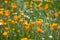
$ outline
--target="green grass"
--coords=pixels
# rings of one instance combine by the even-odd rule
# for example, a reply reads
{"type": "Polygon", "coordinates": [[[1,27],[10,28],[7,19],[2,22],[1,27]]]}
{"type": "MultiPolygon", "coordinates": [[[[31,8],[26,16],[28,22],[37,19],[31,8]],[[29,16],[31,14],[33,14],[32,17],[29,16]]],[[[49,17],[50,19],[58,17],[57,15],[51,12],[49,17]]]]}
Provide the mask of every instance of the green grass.
{"type": "MultiPolygon", "coordinates": [[[[58,12],[60,11],[60,6],[59,5],[60,5],[60,1],[57,0],[55,1],[55,0],[51,0],[51,2],[47,2],[43,0],[42,5],[41,5],[44,8],[45,5],[48,4],[48,9],[47,10],[41,9],[39,10],[39,8],[35,8],[35,4],[39,5],[40,4],[40,1],[37,2],[36,1],[30,0],[27,1],[29,4],[28,5],[24,4],[26,1],[25,0],[15,0],[14,2],[13,0],[8,0],[8,4],[6,4],[4,3],[4,0],[2,0],[0,1],[1,4],[0,4],[0,9],[2,8],[4,8],[3,13],[2,15],[0,15],[0,21],[2,19],[6,23],[6,25],[0,25],[0,40],[21,40],[22,38],[28,38],[32,40],[60,40],[60,30],[59,31],[57,27],[60,26],[60,16],[58,12]],[[29,30],[27,30],[25,29],[25,24],[22,23],[18,21],[23,20],[24,21],[24,20],[27,20],[28,21],[28,24],[30,24],[30,22],[37,22],[38,21],[38,19],[42,19],[43,21],[41,25],[39,25],[38,26],[36,24],[34,26],[29,25],[30,28],[29,28],[29,30]],[[52,30],[50,29],[51,27],[50,27],[50,24],[52,24],[52,23],[57,23],[58,24],[58,26],[54,28],[54,30],[52,30]],[[9,10],[10,11],[9,16],[7,17],[4,15],[5,10],[9,10]],[[36,27],[40,27],[44,31],[44,33],[41,32],[39,32],[36,30],[36,27]],[[13,8],[11,8],[11,4],[13,3],[13,4],[17,4],[18,7],[13,9],[13,8]],[[21,18],[18,18],[18,20],[15,21],[14,18],[15,15],[19,16],[20,14],[21,18]],[[12,24],[9,24],[9,19],[13,20],[14,22],[12,24]],[[30,3],[31,1],[33,2],[32,8],[30,8],[30,3]],[[7,36],[5,36],[3,35],[4,32],[8,32],[7,36]],[[53,16],[54,14],[58,14],[58,17],[55,17],[53,16]],[[8,27],[10,30],[5,30],[5,27],[8,27]],[[49,14],[49,16],[46,16],[46,13],[48,13],[49,14]],[[50,18],[50,20],[47,20],[47,17],[49,17],[50,18]],[[31,12],[31,10],[34,12],[33,14],[30,13],[31,12]],[[28,17],[24,17],[24,15],[28,16],[28,17]],[[46,23],[49,23],[49,25],[46,25],[46,23]],[[17,14],[13,14],[13,13],[17,13],[17,14]],[[11,11],[14,10],[14,12],[11,11]],[[21,15],[21,14],[24,14],[24,15],[21,15]],[[15,30],[12,29],[15,28],[15,30]],[[26,6],[26,8],[24,8],[26,6]],[[15,22],[17,22],[16,24],[15,22]],[[30,17],[30,18],[27,18],[30,17]],[[21,12],[21,11],[23,11],[21,12]],[[9,3],[10,2],[10,3],[9,3]],[[56,19],[56,20],[55,20],[56,19]],[[31,20],[32,20],[32,21],[31,20]],[[52,36],[52,37],[51,37],[52,36]]],[[[0,10],[0,13],[2,10],[0,10]]],[[[2,23],[0,22],[0,23],[2,23]]]]}

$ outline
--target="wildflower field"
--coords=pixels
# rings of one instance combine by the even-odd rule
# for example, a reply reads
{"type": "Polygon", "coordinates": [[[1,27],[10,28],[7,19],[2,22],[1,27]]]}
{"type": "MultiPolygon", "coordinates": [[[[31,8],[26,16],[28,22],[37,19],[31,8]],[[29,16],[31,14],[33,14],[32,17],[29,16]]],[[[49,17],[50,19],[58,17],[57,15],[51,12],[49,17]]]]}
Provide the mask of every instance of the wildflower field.
{"type": "Polygon", "coordinates": [[[0,40],[60,40],[60,0],[0,0],[0,40]]]}

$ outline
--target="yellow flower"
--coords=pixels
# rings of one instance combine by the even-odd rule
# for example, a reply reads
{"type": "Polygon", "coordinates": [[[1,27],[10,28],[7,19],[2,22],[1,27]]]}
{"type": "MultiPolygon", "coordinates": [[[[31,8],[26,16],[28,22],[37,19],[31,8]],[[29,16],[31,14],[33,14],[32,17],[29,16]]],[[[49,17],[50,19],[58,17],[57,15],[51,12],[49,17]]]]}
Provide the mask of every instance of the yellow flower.
{"type": "Polygon", "coordinates": [[[54,30],[54,28],[52,27],[49,29],[54,30]]]}
{"type": "Polygon", "coordinates": [[[23,20],[21,19],[18,21],[21,23],[23,23],[23,20]]]}
{"type": "Polygon", "coordinates": [[[29,2],[27,1],[24,3],[27,7],[29,4],[29,2]]]}
{"type": "Polygon", "coordinates": [[[30,40],[32,39],[24,38],[19,39],[22,40],[30,40]]]}
{"type": "Polygon", "coordinates": [[[1,11],[5,10],[3,9],[5,8],[0,8],[1,11]]]}
{"type": "Polygon", "coordinates": [[[31,1],[30,4],[33,4],[35,2],[31,1]]]}
{"type": "Polygon", "coordinates": [[[37,20],[42,22],[42,19],[39,19],[37,20]]]}
{"type": "Polygon", "coordinates": [[[8,2],[7,0],[4,1],[6,5],[8,2]]]}
{"type": "Polygon", "coordinates": [[[34,26],[36,23],[37,22],[31,22],[30,25],[34,26]]]}
{"type": "Polygon", "coordinates": [[[13,31],[15,31],[15,28],[12,28],[13,31]]]}
{"type": "Polygon", "coordinates": [[[30,4],[30,8],[32,8],[32,4],[30,4]]]}
{"type": "Polygon", "coordinates": [[[44,10],[48,9],[48,5],[47,3],[44,7],[44,10]]]}
{"type": "Polygon", "coordinates": [[[8,34],[8,32],[3,32],[3,36],[7,36],[8,34]]]}
{"type": "Polygon", "coordinates": [[[51,2],[51,0],[46,0],[46,2],[51,2]]]}
{"type": "Polygon", "coordinates": [[[49,15],[47,12],[46,14],[47,18],[49,15]]]}
{"type": "Polygon", "coordinates": [[[42,6],[42,2],[40,2],[40,5],[39,3],[38,7],[42,6]]]}
{"type": "Polygon", "coordinates": [[[1,20],[0,18],[0,22],[3,22],[2,18],[1,20]]]}
{"type": "Polygon", "coordinates": [[[60,11],[58,13],[60,16],[60,11]]]}

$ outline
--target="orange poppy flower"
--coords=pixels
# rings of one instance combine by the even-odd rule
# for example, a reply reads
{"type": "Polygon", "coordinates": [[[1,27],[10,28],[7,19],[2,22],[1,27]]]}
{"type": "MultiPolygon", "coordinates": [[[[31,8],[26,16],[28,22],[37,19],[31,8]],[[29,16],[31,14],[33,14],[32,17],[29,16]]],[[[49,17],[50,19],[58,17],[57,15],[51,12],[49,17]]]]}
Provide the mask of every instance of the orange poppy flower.
{"type": "Polygon", "coordinates": [[[38,19],[38,22],[37,20],[36,25],[41,25],[42,23],[42,19],[38,19]]]}
{"type": "Polygon", "coordinates": [[[17,8],[17,5],[15,4],[11,4],[11,8],[14,8],[12,9],[17,8]]]}
{"type": "Polygon", "coordinates": [[[8,32],[3,32],[3,36],[7,36],[8,34],[8,32]]]}
{"type": "Polygon", "coordinates": [[[23,20],[23,24],[27,25],[28,23],[28,21],[27,20],[23,20]]]}
{"type": "Polygon", "coordinates": [[[10,15],[7,13],[3,14],[7,17],[10,15]]]}
{"type": "Polygon", "coordinates": [[[58,17],[58,14],[57,13],[52,16],[57,17],[58,17]]]}
{"type": "Polygon", "coordinates": [[[36,23],[37,22],[31,22],[30,25],[34,26],[36,23]]]}
{"type": "Polygon", "coordinates": [[[41,25],[43,23],[41,21],[37,21],[36,24],[37,25],[41,25]]]}
{"type": "Polygon", "coordinates": [[[44,10],[48,9],[48,5],[47,3],[44,7],[44,10]]]}
{"type": "Polygon", "coordinates": [[[7,31],[11,29],[7,27],[5,27],[5,31],[6,29],[7,31]]]}
{"type": "Polygon", "coordinates": [[[59,31],[60,30],[60,26],[58,26],[59,31]]]}
{"type": "Polygon", "coordinates": [[[19,39],[22,40],[31,40],[33,39],[24,38],[19,39]]]}
{"type": "Polygon", "coordinates": [[[14,16],[14,20],[18,20],[18,16],[16,16],[18,15],[14,16]]]}
{"type": "Polygon", "coordinates": [[[25,28],[27,30],[29,30],[30,26],[29,28],[29,25],[26,25],[25,28]]]}
{"type": "Polygon", "coordinates": [[[6,25],[6,24],[1,18],[0,21],[2,24],[0,25],[6,25]]]}
{"type": "Polygon", "coordinates": [[[47,18],[49,15],[47,12],[46,14],[47,18]]]}
{"type": "Polygon", "coordinates": [[[10,10],[5,10],[5,13],[9,14],[10,10]]]}
{"type": "Polygon", "coordinates": [[[10,10],[5,10],[4,16],[5,15],[7,18],[9,15],[10,10]]]}
{"type": "Polygon", "coordinates": [[[3,13],[3,11],[0,11],[0,15],[4,14],[3,13]]]}
{"type": "Polygon", "coordinates": [[[6,25],[6,22],[2,22],[2,25],[6,25]]]}
{"type": "Polygon", "coordinates": [[[9,24],[15,23],[14,22],[14,20],[8,20],[9,24]]]}
{"type": "Polygon", "coordinates": [[[39,32],[43,32],[44,31],[40,28],[38,27],[35,29],[39,32]]]}
{"type": "Polygon", "coordinates": [[[52,22],[51,27],[53,27],[53,28],[58,26],[58,24],[57,23],[53,23],[52,22]]]}

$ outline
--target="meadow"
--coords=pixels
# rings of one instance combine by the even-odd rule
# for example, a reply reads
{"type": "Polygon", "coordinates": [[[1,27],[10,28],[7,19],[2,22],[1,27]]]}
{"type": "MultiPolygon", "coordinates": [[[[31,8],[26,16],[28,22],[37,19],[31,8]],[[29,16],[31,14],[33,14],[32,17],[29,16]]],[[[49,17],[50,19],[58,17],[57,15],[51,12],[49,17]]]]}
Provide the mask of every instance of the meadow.
{"type": "Polygon", "coordinates": [[[60,0],[0,0],[0,40],[60,40],[60,0]]]}

